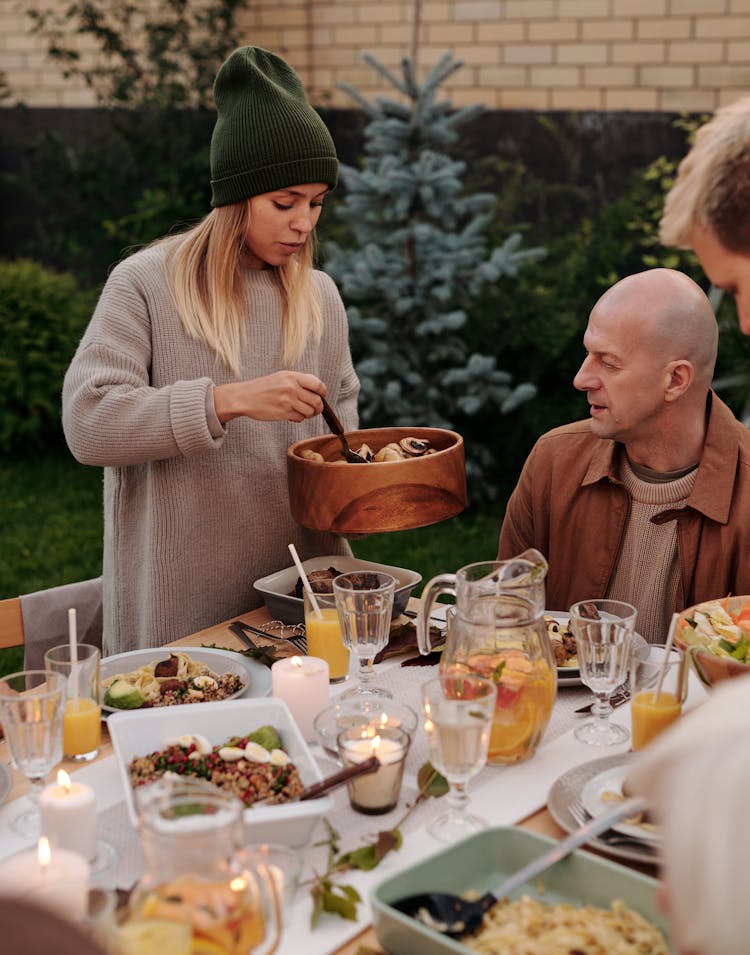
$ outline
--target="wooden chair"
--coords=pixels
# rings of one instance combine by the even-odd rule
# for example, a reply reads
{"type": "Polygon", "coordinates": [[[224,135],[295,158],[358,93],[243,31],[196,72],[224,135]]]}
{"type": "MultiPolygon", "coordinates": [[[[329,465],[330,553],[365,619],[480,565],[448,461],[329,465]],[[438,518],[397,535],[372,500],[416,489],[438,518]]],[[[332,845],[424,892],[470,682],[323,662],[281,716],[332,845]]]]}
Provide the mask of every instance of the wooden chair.
{"type": "Polygon", "coordinates": [[[25,650],[25,668],[43,667],[43,655],[48,648],[68,640],[67,608],[78,607],[78,641],[102,646],[102,624],[101,603],[102,583],[101,578],[95,578],[0,601],[0,649],[23,646],[25,650]]]}

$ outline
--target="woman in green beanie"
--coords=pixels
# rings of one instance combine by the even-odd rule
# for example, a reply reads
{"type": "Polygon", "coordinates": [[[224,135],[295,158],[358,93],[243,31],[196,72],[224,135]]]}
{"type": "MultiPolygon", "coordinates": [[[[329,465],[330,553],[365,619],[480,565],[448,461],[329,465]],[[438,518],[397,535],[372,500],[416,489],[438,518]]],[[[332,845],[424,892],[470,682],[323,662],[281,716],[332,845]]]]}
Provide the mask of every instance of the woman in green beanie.
{"type": "Polygon", "coordinates": [[[294,441],[321,433],[321,397],[326,394],[348,430],[356,427],[359,384],[351,360],[345,310],[332,279],[313,268],[314,232],[326,193],[337,184],[338,166],[334,144],[321,118],[308,103],[300,79],[287,63],[270,52],[248,46],[235,51],[220,68],[213,89],[218,114],[211,144],[212,211],[188,232],[163,239],[120,262],[111,273],[64,381],[63,424],[70,449],[80,462],[104,467],[104,649],[110,654],[164,643],[258,606],[253,580],[289,565],[288,544],[293,541],[302,558],[349,552],[343,540],[299,527],[290,516],[286,477],[286,449],[294,441]]]}

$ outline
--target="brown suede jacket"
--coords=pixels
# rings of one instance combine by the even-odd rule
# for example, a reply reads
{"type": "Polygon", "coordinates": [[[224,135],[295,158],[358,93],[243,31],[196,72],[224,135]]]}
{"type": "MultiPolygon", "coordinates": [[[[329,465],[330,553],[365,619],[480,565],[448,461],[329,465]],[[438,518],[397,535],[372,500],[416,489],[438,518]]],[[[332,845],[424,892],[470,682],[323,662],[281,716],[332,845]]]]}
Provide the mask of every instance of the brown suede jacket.
{"type": "MultiPolygon", "coordinates": [[[[549,560],[546,606],[553,610],[566,610],[576,601],[604,596],[615,568],[629,510],[629,495],[617,476],[622,444],[592,436],[588,419],[555,429],[542,436],[532,449],[508,505],[500,534],[498,559],[506,559],[536,546],[549,560]]],[[[678,548],[681,565],[681,583],[676,611],[705,600],[736,594],[750,594],[750,432],[715,394],[709,391],[707,432],[692,494],[684,508],[665,510],[653,520],[678,522],[678,548]]]]}

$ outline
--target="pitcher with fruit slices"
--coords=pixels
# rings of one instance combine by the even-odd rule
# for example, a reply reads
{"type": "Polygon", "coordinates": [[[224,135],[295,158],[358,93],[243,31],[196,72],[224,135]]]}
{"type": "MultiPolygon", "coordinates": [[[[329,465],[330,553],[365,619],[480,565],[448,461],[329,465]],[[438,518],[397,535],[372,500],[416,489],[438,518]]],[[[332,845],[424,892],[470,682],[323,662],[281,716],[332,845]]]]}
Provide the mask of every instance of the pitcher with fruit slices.
{"type": "Polygon", "coordinates": [[[424,654],[431,652],[429,621],[436,598],[443,593],[455,596],[456,603],[446,614],[447,636],[439,671],[450,688],[451,679],[469,671],[490,678],[498,688],[487,762],[498,764],[515,763],[528,758],[535,752],[550,718],[557,688],[557,670],[544,619],[546,562],[539,552],[532,549],[511,560],[474,563],[452,574],[438,575],[426,584],[417,623],[419,650],[424,654]]]}

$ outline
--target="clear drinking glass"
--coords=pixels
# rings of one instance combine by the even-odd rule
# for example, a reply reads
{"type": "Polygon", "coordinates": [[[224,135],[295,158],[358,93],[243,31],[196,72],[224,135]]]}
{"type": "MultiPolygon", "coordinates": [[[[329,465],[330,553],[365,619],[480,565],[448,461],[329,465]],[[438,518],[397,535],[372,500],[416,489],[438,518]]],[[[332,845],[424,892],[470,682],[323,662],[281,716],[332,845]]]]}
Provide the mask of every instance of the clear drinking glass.
{"type": "Polygon", "coordinates": [[[10,822],[11,828],[25,838],[38,839],[41,830],[39,809],[37,803],[47,775],[62,758],[63,717],[66,694],[65,679],[61,674],[43,670],[25,670],[0,678],[0,720],[15,767],[29,779],[31,784],[28,795],[34,804],[32,808],[22,813],[10,822]]]}
{"type": "Polygon", "coordinates": [[[389,697],[393,696],[389,691],[372,684],[374,658],[387,644],[389,637],[396,579],[388,574],[368,571],[342,574],[333,579],[333,587],[344,643],[358,658],[359,662],[357,686],[341,695],[341,698],[362,694],[389,697]]]}
{"type": "Polygon", "coordinates": [[[681,716],[683,704],[687,696],[688,684],[687,660],[680,649],[663,645],[649,645],[632,654],[630,669],[631,717],[632,748],[637,751],[644,748],[658,735],[681,716]]]}
{"type": "Polygon", "coordinates": [[[603,599],[580,601],[571,607],[569,625],[576,639],[581,681],[594,692],[596,699],[592,709],[593,718],[575,729],[574,734],[579,741],[594,745],[612,745],[627,741],[630,733],[624,728],[609,721],[612,710],[609,700],[615,689],[627,680],[630,661],[632,639],[637,612],[635,607],[622,601],[603,599]]]}
{"type": "Polygon", "coordinates": [[[44,663],[48,670],[62,674],[68,685],[63,724],[63,753],[65,757],[78,761],[91,761],[98,755],[101,739],[101,716],[100,649],[94,645],[76,644],[76,662],[72,660],[70,643],[65,643],[52,648],[44,654],[44,663]]]}
{"type": "Polygon", "coordinates": [[[449,808],[429,825],[428,831],[440,841],[453,842],[484,828],[487,824],[484,820],[467,812],[468,804],[468,781],[482,769],[486,763],[496,697],[496,687],[491,680],[472,674],[457,676],[446,676],[431,680],[422,686],[424,721],[432,765],[448,780],[450,790],[446,797],[449,808]]]}

